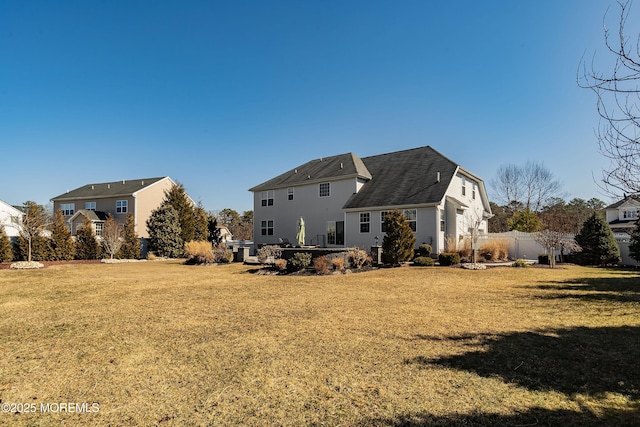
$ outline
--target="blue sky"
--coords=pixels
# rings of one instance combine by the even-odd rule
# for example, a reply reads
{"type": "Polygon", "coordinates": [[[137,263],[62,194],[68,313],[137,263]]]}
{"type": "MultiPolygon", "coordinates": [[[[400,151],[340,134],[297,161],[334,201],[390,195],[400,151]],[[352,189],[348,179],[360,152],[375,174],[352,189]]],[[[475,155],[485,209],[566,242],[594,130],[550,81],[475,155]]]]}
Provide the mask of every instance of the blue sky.
{"type": "MultiPolygon", "coordinates": [[[[209,210],[231,208],[240,212],[253,208],[249,188],[309,160],[352,151],[361,157],[429,145],[485,180],[487,187],[501,164],[543,163],[563,184],[566,199],[599,197],[609,203],[594,181],[607,162],[597,153],[595,95],[575,85],[577,67],[583,55],[606,58],[602,32],[602,16],[612,2],[583,0],[393,1],[34,1],[0,1],[0,199],[15,205],[31,199],[43,204],[59,194],[84,184],[167,175],[183,184],[191,196],[209,210]]],[[[639,4],[631,12],[637,17],[639,4]]]]}

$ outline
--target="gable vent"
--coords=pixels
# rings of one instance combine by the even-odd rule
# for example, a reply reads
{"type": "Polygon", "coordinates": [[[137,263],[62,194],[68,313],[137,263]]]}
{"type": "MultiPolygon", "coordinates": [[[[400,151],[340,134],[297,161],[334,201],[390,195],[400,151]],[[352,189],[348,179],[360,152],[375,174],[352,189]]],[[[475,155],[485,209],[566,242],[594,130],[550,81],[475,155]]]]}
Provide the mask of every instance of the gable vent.
{"type": "Polygon", "coordinates": [[[125,180],[122,180],[122,184],[124,185],[125,184],[125,180]]]}
{"type": "Polygon", "coordinates": [[[144,180],[142,180],[141,183],[142,186],[144,186],[144,180]]]}
{"type": "Polygon", "coordinates": [[[439,182],[441,181],[441,173],[439,172],[437,172],[436,177],[436,182],[440,183],[439,182]]]}
{"type": "Polygon", "coordinates": [[[94,185],[93,186],[92,184],[91,189],[94,190],[94,185]]]}
{"type": "Polygon", "coordinates": [[[340,165],[340,169],[343,169],[343,164],[341,161],[340,165]]]}
{"type": "Polygon", "coordinates": [[[294,171],[294,174],[297,174],[298,172],[298,171],[296,168],[294,171]]]}
{"type": "Polygon", "coordinates": [[[110,183],[107,184],[108,189],[110,189],[110,183]]]}

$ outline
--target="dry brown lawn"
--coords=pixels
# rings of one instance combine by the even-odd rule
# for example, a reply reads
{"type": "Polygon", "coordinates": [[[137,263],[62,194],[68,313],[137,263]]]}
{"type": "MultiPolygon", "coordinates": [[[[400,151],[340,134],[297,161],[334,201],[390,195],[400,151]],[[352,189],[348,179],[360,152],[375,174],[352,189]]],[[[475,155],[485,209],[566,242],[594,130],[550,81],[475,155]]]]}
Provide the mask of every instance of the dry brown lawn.
{"type": "Polygon", "coordinates": [[[570,267],[554,269],[499,268],[477,271],[448,268],[395,268],[341,276],[269,276],[250,274],[251,266],[235,265],[199,267],[166,261],[110,265],[59,265],[36,271],[0,270],[0,399],[4,412],[0,414],[0,424],[32,426],[67,425],[159,426],[208,425],[377,425],[381,426],[424,425],[452,426],[463,425],[640,425],[640,276],[632,271],[570,267]],[[72,403],[98,412],[64,412],[60,403],[72,403]],[[10,413],[20,405],[35,412],[10,413]]]}

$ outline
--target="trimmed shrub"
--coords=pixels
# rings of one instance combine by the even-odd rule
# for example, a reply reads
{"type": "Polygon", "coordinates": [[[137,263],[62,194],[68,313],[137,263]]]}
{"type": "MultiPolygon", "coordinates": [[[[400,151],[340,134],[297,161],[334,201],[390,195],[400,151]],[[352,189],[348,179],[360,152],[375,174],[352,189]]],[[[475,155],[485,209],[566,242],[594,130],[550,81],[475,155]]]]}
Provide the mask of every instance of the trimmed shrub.
{"type": "Polygon", "coordinates": [[[440,254],[439,254],[438,258],[439,260],[439,264],[442,266],[449,266],[457,264],[461,263],[460,262],[460,257],[459,253],[455,252],[444,252],[440,254]]]}
{"type": "Polygon", "coordinates": [[[413,265],[418,266],[434,266],[436,261],[432,258],[428,256],[420,256],[413,259],[413,265]]]}
{"type": "Polygon", "coordinates": [[[328,259],[324,256],[317,257],[319,258],[314,259],[313,264],[314,270],[319,274],[326,274],[329,272],[331,264],[330,263],[328,259]]]}
{"type": "Polygon", "coordinates": [[[293,272],[303,270],[311,264],[311,260],[312,256],[311,253],[301,252],[296,252],[294,256],[287,261],[287,269],[293,272]]]}
{"type": "Polygon", "coordinates": [[[398,210],[394,209],[393,211],[387,212],[384,223],[386,229],[386,233],[383,238],[382,243],[382,262],[389,264],[396,265],[402,262],[410,261],[414,254],[414,249],[416,241],[414,233],[408,223],[405,216],[398,210]]]}
{"type": "Polygon", "coordinates": [[[501,260],[508,259],[508,249],[509,245],[508,241],[502,240],[497,240],[484,243],[479,249],[479,255],[487,260],[501,260]]]}
{"type": "Polygon", "coordinates": [[[331,263],[334,269],[336,270],[340,270],[344,269],[345,261],[344,263],[344,258],[333,258],[331,261],[331,263]]]}
{"type": "Polygon", "coordinates": [[[275,262],[275,260],[280,259],[282,255],[282,250],[279,246],[273,245],[266,245],[257,250],[257,254],[258,260],[261,264],[265,264],[271,262],[269,261],[275,262]]]}
{"type": "Polygon", "coordinates": [[[538,257],[538,263],[542,265],[549,265],[550,261],[549,254],[539,254],[538,257]]]}
{"type": "Polygon", "coordinates": [[[415,251],[416,258],[417,257],[430,257],[431,253],[432,253],[432,249],[431,245],[424,243],[423,242],[415,251]]]}
{"type": "Polygon", "coordinates": [[[287,260],[283,259],[276,259],[274,263],[275,268],[280,271],[285,271],[287,268],[287,260]]]}
{"type": "Polygon", "coordinates": [[[366,251],[358,248],[350,248],[348,251],[348,258],[350,263],[353,268],[359,269],[363,267],[370,259],[370,258],[366,251]]]}
{"type": "Polygon", "coordinates": [[[521,268],[525,268],[529,267],[529,264],[523,259],[518,259],[513,262],[512,267],[521,268]]]}

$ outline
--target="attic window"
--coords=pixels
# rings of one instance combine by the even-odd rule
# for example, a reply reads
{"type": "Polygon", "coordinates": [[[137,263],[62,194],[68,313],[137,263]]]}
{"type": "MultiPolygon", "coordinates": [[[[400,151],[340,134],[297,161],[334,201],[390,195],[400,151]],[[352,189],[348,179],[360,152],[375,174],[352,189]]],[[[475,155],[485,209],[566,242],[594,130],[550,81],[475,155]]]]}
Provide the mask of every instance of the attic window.
{"type": "Polygon", "coordinates": [[[329,197],[330,195],[330,183],[326,182],[328,183],[320,183],[319,186],[319,197],[329,197]]]}

